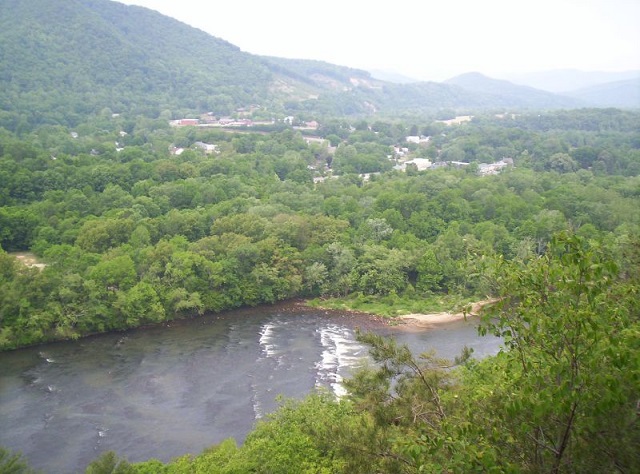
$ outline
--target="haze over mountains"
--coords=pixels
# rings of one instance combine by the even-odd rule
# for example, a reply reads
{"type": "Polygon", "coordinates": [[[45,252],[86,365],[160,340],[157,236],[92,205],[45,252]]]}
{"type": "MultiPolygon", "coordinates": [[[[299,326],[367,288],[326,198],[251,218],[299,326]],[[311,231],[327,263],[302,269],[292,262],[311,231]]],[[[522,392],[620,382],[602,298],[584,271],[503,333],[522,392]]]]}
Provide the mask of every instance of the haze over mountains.
{"type": "Polygon", "coordinates": [[[616,72],[565,70],[554,70],[535,73],[506,76],[511,82],[529,86],[539,89],[560,94],[577,99],[587,104],[600,107],[640,107],[640,70],[616,72]]]}
{"type": "Polygon", "coordinates": [[[523,74],[508,74],[502,78],[517,84],[524,85],[551,92],[563,94],[598,86],[608,83],[640,79],[640,70],[616,72],[594,71],[583,71],[572,69],[559,69],[555,70],[543,71],[523,74]]]}
{"type": "Polygon", "coordinates": [[[475,74],[466,74],[441,83],[382,80],[368,72],[316,61],[275,58],[252,55],[223,40],[150,10],[106,0],[4,0],[0,15],[0,126],[10,129],[45,124],[76,125],[86,117],[107,111],[168,118],[210,111],[219,115],[229,114],[238,108],[256,104],[275,112],[323,115],[415,114],[434,113],[441,109],[566,108],[590,106],[640,107],[638,77],[629,82],[606,85],[598,82],[596,90],[584,90],[568,97],[475,74]]]}
{"type": "Polygon", "coordinates": [[[504,80],[493,79],[477,72],[463,74],[447,80],[445,84],[452,84],[477,93],[490,95],[494,96],[496,101],[500,101],[501,98],[507,97],[511,100],[516,100],[526,107],[538,108],[552,108],[560,106],[570,108],[582,105],[577,100],[561,96],[527,86],[517,85],[504,80]]]}
{"type": "MultiPolygon", "coordinates": [[[[471,90],[509,96],[513,94],[534,106],[542,107],[546,100],[557,105],[558,96],[575,99],[583,106],[633,108],[640,108],[640,70],[636,71],[613,72],[595,71],[590,72],[566,69],[524,74],[507,75],[503,78],[490,78],[478,72],[471,72],[448,79],[445,83],[456,84],[471,90]]],[[[377,70],[372,72],[373,77],[402,85],[419,81],[394,72],[377,70]]],[[[576,102],[567,101],[567,107],[575,106],[576,102]]]]}

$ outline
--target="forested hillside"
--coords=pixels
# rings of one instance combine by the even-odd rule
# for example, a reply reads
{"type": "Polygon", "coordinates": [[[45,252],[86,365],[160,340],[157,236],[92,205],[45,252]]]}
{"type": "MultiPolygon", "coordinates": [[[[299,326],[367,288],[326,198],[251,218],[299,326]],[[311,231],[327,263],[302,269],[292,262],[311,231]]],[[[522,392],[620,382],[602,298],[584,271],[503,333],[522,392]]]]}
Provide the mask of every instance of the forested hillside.
{"type": "Polygon", "coordinates": [[[78,126],[105,114],[123,114],[130,118],[139,117],[167,120],[210,113],[216,116],[226,116],[251,107],[264,119],[290,114],[302,114],[310,118],[348,116],[432,115],[443,109],[496,108],[553,108],[580,105],[563,97],[531,89],[525,94],[516,86],[501,88],[499,93],[443,83],[394,84],[376,80],[367,72],[320,62],[253,56],[218,38],[147,9],[107,0],[3,0],[0,14],[0,127],[21,133],[42,125],[78,126]]]}
{"type": "Polygon", "coordinates": [[[168,121],[174,113],[217,110],[220,114],[230,113],[238,107],[265,99],[271,75],[267,67],[257,58],[241,51],[233,45],[150,10],[104,0],[64,0],[53,2],[42,0],[3,0],[0,15],[0,81],[2,85],[0,127],[19,131],[45,124],[60,124],[75,126],[108,108],[113,113],[126,113],[131,116],[163,117],[168,121]]]}

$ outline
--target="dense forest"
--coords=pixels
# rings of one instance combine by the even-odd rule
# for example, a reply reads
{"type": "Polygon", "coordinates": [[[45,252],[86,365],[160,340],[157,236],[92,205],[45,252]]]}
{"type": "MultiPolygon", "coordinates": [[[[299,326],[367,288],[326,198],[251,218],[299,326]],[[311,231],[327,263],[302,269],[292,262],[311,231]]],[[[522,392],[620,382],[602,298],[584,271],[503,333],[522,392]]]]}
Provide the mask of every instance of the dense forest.
{"type": "Polygon", "coordinates": [[[0,215],[1,274],[0,311],[1,322],[0,347],[7,348],[170,320],[174,318],[298,297],[347,298],[352,306],[364,308],[370,303],[423,311],[434,295],[485,296],[494,290],[483,274],[487,257],[500,255],[507,259],[543,253],[552,235],[563,230],[614,244],[638,236],[640,155],[637,131],[638,115],[630,112],[585,110],[511,119],[481,118],[453,129],[434,122],[421,127],[434,135],[427,145],[404,144],[409,154],[470,164],[459,169],[450,166],[420,171],[410,165],[406,171],[394,170],[394,144],[420,125],[328,122],[319,132],[338,144],[333,154],[326,144],[307,143],[300,132],[288,129],[271,133],[231,133],[193,127],[173,128],[158,122],[128,124],[123,118],[105,117],[99,134],[72,133],[59,127],[44,127],[22,138],[5,132],[0,143],[1,204],[0,215]],[[514,166],[495,176],[476,176],[480,164],[511,156],[514,166]],[[45,266],[28,268],[10,254],[19,251],[33,251],[45,266]],[[206,142],[217,147],[212,154],[197,146],[206,142]],[[182,154],[170,154],[179,146],[182,154]]]}
{"type": "Polygon", "coordinates": [[[112,112],[171,119],[171,114],[215,110],[220,114],[229,114],[238,107],[265,98],[271,74],[259,58],[242,52],[235,46],[153,11],[109,1],[95,0],[66,0],[53,3],[45,0],[14,1],[4,0],[0,14],[0,76],[3,86],[0,96],[0,126],[15,131],[27,130],[34,126],[61,124],[74,127],[108,109],[112,112]]]}

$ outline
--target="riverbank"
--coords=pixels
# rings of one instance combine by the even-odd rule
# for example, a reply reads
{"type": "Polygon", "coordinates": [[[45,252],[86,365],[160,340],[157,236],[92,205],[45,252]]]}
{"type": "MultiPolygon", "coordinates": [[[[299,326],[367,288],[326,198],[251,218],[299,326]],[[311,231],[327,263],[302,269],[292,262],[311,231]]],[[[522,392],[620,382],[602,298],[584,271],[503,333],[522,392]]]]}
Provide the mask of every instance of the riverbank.
{"type": "MultiPolygon", "coordinates": [[[[299,299],[289,299],[270,304],[266,304],[255,307],[246,307],[230,309],[215,313],[207,313],[203,315],[183,315],[170,320],[154,323],[149,323],[134,327],[100,332],[83,333],[78,339],[85,340],[111,333],[124,334],[130,331],[144,330],[162,327],[172,327],[185,324],[194,319],[199,319],[205,324],[207,319],[236,318],[255,311],[261,308],[278,311],[284,314],[291,313],[298,313],[305,310],[320,313],[327,318],[363,331],[377,331],[383,329],[396,329],[410,331],[419,331],[431,329],[437,326],[455,323],[465,318],[464,312],[442,312],[401,314],[390,316],[381,315],[373,312],[351,309],[345,306],[338,308],[324,307],[320,304],[309,304],[309,300],[299,299]]],[[[55,343],[65,343],[73,338],[56,337],[51,339],[39,341],[35,343],[0,350],[0,353],[55,343]]],[[[471,311],[467,312],[466,318],[476,317],[482,307],[497,300],[490,299],[476,302],[471,304],[471,311]]]]}
{"type": "Polygon", "coordinates": [[[477,318],[485,306],[492,304],[499,300],[494,298],[473,302],[468,305],[468,311],[450,312],[418,313],[413,313],[388,317],[378,315],[371,313],[356,310],[323,308],[322,306],[310,306],[305,301],[294,303],[300,307],[304,307],[315,310],[320,310],[333,317],[346,318],[362,323],[362,329],[374,329],[382,327],[391,327],[410,331],[431,329],[440,326],[454,323],[471,318],[477,318]]]}
{"type": "Polygon", "coordinates": [[[393,327],[398,324],[394,319],[362,311],[347,309],[341,309],[327,308],[309,305],[306,300],[293,300],[281,305],[279,309],[282,311],[298,311],[305,310],[322,313],[323,315],[332,320],[336,320],[340,322],[348,322],[350,327],[354,327],[366,331],[372,331],[383,328],[393,327]]]}

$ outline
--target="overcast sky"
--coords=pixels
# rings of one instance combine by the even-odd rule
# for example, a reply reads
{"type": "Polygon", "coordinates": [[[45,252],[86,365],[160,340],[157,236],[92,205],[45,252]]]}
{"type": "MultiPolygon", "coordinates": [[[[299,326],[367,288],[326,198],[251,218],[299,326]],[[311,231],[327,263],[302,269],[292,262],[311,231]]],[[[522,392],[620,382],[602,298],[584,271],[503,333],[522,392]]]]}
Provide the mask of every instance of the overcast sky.
{"type": "Polygon", "coordinates": [[[122,3],[139,5],[158,11],[227,41],[249,53],[290,58],[314,59],[362,69],[394,71],[416,79],[440,81],[464,72],[477,71],[493,77],[500,77],[508,74],[570,68],[586,71],[622,71],[640,68],[640,0],[382,0],[375,2],[348,0],[329,0],[306,2],[286,0],[122,0],[122,3]]]}

